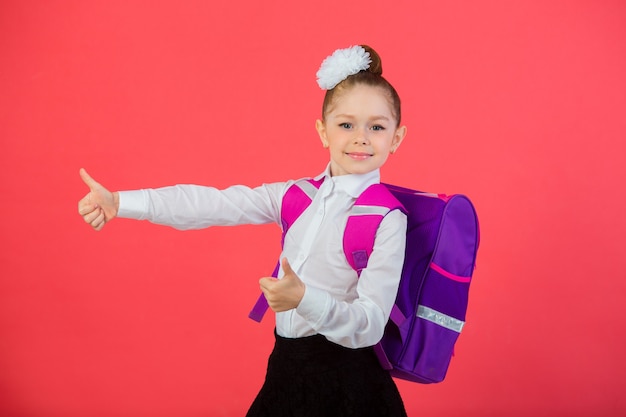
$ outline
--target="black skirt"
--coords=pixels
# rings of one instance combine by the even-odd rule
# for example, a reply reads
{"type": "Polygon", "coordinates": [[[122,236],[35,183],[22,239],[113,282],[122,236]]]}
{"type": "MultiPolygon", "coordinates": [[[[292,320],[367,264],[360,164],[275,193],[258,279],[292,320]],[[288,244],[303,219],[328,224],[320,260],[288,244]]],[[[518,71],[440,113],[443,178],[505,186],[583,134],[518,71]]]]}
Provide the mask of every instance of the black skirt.
{"type": "Polygon", "coordinates": [[[372,348],[352,349],[343,347],[329,341],[321,335],[292,339],[276,336],[275,347],[269,358],[265,382],[248,412],[247,417],[269,416],[274,417],[346,417],[350,416],[369,417],[400,417],[407,416],[402,400],[395,384],[389,373],[382,368],[372,348]]]}

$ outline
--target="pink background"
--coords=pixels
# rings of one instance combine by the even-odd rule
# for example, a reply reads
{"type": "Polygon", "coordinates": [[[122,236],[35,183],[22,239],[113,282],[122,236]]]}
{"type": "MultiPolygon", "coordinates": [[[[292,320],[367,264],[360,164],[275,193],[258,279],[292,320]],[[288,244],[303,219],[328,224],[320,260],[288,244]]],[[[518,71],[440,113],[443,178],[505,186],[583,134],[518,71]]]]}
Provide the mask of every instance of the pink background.
{"type": "Polygon", "coordinates": [[[129,189],[191,182],[222,187],[237,183],[251,185],[318,174],[328,161],[313,128],[323,100],[314,75],[322,59],[336,48],[367,42],[381,53],[386,76],[400,92],[408,137],[383,170],[383,180],[428,191],[469,194],[478,209],[483,238],[465,327],[445,383],[429,386],[398,382],[410,416],[608,416],[625,414],[625,272],[626,4],[622,1],[317,1],[313,3],[288,1],[1,1],[0,11],[0,416],[95,417],[242,416],[260,387],[272,341],[273,319],[258,325],[246,318],[258,292],[257,279],[271,271],[280,247],[277,226],[222,228],[185,232],[128,220],[117,220],[96,234],[77,215],[77,201],[88,191],[77,174],[81,166],[110,189],[129,189]]]}

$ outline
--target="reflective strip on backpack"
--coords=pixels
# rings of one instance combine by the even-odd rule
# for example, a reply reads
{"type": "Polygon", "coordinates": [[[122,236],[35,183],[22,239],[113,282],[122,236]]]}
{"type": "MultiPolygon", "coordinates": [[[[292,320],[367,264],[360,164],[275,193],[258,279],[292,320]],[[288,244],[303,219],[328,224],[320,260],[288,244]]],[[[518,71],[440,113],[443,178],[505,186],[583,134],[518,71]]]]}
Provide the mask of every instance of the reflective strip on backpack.
{"type": "Polygon", "coordinates": [[[351,210],[350,215],[378,215],[385,216],[389,212],[389,208],[380,206],[372,206],[358,205],[354,205],[351,210]]]}
{"type": "Polygon", "coordinates": [[[437,311],[428,307],[419,304],[416,316],[434,323],[450,330],[460,333],[462,329],[465,322],[437,311]]]}
{"type": "Polygon", "coordinates": [[[315,186],[308,181],[300,181],[294,184],[299,187],[311,200],[311,202],[314,198],[318,190],[315,186]]]}

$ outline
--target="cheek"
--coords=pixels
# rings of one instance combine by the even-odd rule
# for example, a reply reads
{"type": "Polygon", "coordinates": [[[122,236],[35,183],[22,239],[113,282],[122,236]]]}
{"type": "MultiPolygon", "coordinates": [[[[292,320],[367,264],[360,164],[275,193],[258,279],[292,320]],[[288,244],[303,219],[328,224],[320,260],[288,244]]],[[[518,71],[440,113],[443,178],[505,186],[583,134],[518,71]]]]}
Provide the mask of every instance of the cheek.
{"type": "Polygon", "coordinates": [[[334,146],[331,145],[330,148],[330,152],[331,156],[339,156],[343,155],[343,148],[336,145],[334,146]]]}
{"type": "Polygon", "coordinates": [[[388,153],[391,148],[393,144],[393,140],[394,139],[387,136],[385,137],[379,137],[377,141],[376,142],[372,142],[378,152],[383,153],[388,153]]]}
{"type": "Polygon", "coordinates": [[[379,154],[379,158],[378,160],[381,166],[382,165],[387,161],[387,160],[390,154],[389,152],[383,152],[379,154]]]}

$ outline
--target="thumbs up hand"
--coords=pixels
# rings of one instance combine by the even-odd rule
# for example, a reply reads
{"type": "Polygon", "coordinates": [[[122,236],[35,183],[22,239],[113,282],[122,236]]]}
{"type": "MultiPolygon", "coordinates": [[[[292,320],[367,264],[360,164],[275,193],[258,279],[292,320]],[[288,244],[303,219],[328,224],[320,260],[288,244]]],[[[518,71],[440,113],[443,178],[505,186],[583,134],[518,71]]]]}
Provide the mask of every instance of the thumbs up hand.
{"type": "Polygon", "coordinates": [[[119,197],[118,193],[112,193],[92,178],[82,167],[79,172],[82,180],[89,188],[89,193],[78,202],[78,211],[85,221],[98,231],[102,229],[106,223],[116,217],[119,205],[119,197]]]}
{"type": "Polygon", "coordinates": [[[259,282],[261,289],[265,296],[271,309],[276,312],[286,311],[297,307],[304,295],[306,286],[295,273],[291,268],[287,258],[282,258],[281,263],[284,274],[283,279],[278,279],[271,277],[267,277],[261,278],[259,282]]]}

